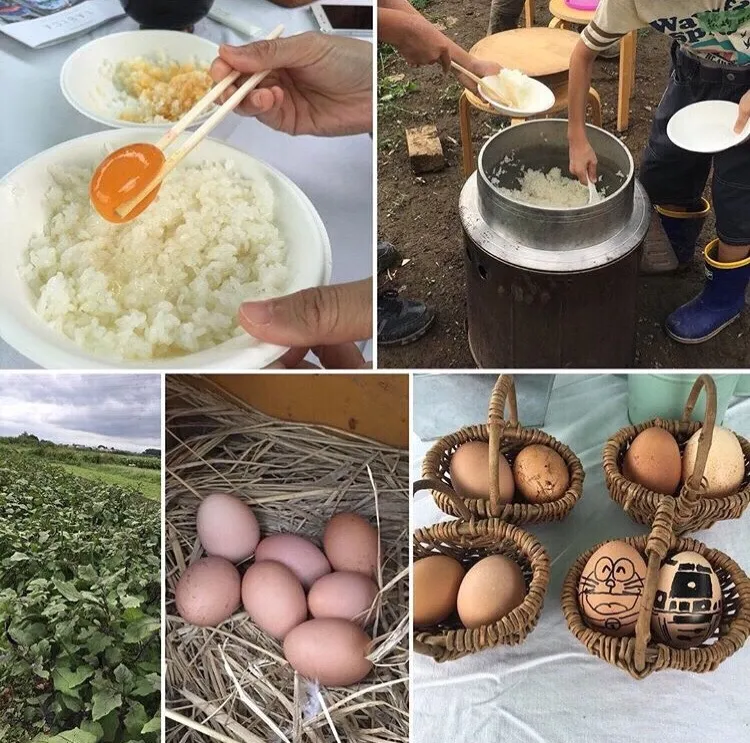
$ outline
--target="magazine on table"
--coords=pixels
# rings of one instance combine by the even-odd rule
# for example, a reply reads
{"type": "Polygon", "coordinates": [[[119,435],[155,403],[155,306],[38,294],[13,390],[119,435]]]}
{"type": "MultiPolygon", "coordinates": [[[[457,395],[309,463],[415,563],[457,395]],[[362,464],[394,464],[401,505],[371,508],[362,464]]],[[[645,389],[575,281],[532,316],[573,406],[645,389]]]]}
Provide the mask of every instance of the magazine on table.
{"type": "Polygon", "coordinates": [[[119,0],[0,0],[0,32],[13,38],[31,48],[40,48],[64,41],[72,37],[90,30],[111,20],[125,15],[119,0]]]}

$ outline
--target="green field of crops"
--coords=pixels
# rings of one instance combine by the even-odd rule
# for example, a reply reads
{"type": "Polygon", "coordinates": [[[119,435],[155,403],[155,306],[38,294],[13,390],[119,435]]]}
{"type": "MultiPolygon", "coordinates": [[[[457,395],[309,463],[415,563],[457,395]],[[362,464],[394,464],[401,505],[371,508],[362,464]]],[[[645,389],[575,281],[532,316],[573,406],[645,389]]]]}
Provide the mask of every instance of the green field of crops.
{"type": "MultiPolygon", "coordinates": [[[[105,465],[71,464],[60,465],[29,453],[0,449],[0,742],[5,743],[63,743],[119,743],[132,742],[154,743],[159,739],[160,673],[160,548],[159,503],[143,497],[144,488],[122,486],[92,475],[106,473],[105,465]],[[90,477],[80,477],[64,467],[84,467],[90,477]]],[[[109,476],[129,474],[110,471],[109,476]]]]}

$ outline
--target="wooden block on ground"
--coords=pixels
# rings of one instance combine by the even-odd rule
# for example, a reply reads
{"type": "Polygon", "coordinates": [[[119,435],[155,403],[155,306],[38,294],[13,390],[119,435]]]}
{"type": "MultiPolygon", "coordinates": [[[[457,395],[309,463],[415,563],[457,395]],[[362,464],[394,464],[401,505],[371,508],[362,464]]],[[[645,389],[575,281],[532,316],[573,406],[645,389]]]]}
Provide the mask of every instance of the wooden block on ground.
{"type": "Polygon", "coordinates": [[[437,129],[433,124],[406,130],[406,135],[409,158],[413,171],[418,174],[441,170],[445,165],[445,160],[441,143],[438,134],[437,129]]]}

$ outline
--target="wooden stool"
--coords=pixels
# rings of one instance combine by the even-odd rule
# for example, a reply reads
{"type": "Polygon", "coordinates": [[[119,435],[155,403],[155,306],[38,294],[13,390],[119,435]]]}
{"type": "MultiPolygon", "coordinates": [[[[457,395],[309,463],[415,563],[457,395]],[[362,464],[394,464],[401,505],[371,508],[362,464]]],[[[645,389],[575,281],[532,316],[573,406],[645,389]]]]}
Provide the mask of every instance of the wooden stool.
{"type": "MultiPolygon", "coordinates": [[[[617,114],[617,131],[622,132],[628,128],[630,103],[634,90],[636,62],[637,31],[633,31],[624,36],[620,41],[619,77],[617,114]]],[[[595,12],[591,11],[577,10],[568,6],[565,0],[550,0],[549,10],[553,18],[549,25],[550,28],[557,28],[568,29],[572,26],[586,26],[594,18],[595,12]]],[[[533,0],[526,0],[526,6],[533,5],[533,0]]]]}
{"type": "MultiPolygon", "coordinates": [[[[578,40],[578,34],[561,29],[529,28],[503,32],[481,39],[471,50],[471,54],[480,59],[496,62],[509,69],[517,69],[527,75],[538,79],[553,90],[555,96],[555,105],[541,116],[546,117],[568,109],[568,72],[570,55],[578,40]]],[[[478,96],[464,89],[459,102],[460,127],[464,176],[468,178],[475,169],[475,162],[472,139],[471,108],[499,115],[495,109],[478,96]]],[[[590,88],[588,96],[588,107],[591,112],[592,124],[602,126],[602,111],[600,98],[595,88],[590,88]]],[[[511,119],[511,125],[523,122],[523,118],[511,119]]]]}

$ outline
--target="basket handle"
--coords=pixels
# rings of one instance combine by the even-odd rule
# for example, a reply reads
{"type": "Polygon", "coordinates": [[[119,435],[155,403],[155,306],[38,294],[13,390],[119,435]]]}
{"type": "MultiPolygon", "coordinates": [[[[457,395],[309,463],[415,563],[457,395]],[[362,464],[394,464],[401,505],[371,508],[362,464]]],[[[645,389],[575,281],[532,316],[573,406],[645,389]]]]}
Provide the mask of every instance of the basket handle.
{"type": "Polygon", "coordinates": [[[703,374],[696,379],[685,406],[682,418],[682,422],[689,422],[701,391],[705,391],[706,399],[706,409],[704,423],[700,430],[698,446],[693,471],[684,483],[679,495],[678,506],[678,520],[683,521],[689,519],[698,501],[704,493],[705,487],[703,476],[710,450],[716,421],[717,403],[717,396],[715,382],[711,376],[703,374]]]}
{"type": "Polygon", "coordinates": [[[500,513],[499,492],[499,473],[500,443],[505,424],[518,425],[517,399],[513,375],[501,375],[496,382],[491,395],[488,414],[489,450],[489,487],[490,513],[495,517],[500,513]],[[505,413],[506,401],[509,406],[509,420],[505,420],[505,413]]]}
{"type": "Polygon", "coordinates": [[[655,515],[651,531],[646,545],[647,565],[647,573],[638,617],[635,632],[635,643],[634,664],[637,671],[642,672],[646,667],[646,652],[651,636],[651,618],[660,568],[673,542],[673,530],[677,505],[677,499],[671,496],[665,496],[660,502],[655,515]]]}
{"type": "Polygon", "coordinates": [[[469,510],[460,496],[446,483],[441,480],[432,478],[424,478],[413,482],[412,491],[414,495],[421,490],[433,490],[441,493],[450,499],[451,504],[465,521],[472,521],[472,514],[469,510]]]}
{"type": "Polygon", "coordinates": [[[442,652],[440,648],[419,640],[415,637],[413,640],[413,648],[415,652],[431,657],[435,660],[438,660],[442,654],[442,652]]]}
{"type": "Polygon", "coordinates": [[[517,400],[513,375],[500,375],[494,386],[490,399],[488,414],[488,424],[506,422],[505,413],[506,402],[509,403],[510,415],[507,422],[514,425],[518,423],[517,400]]]}

